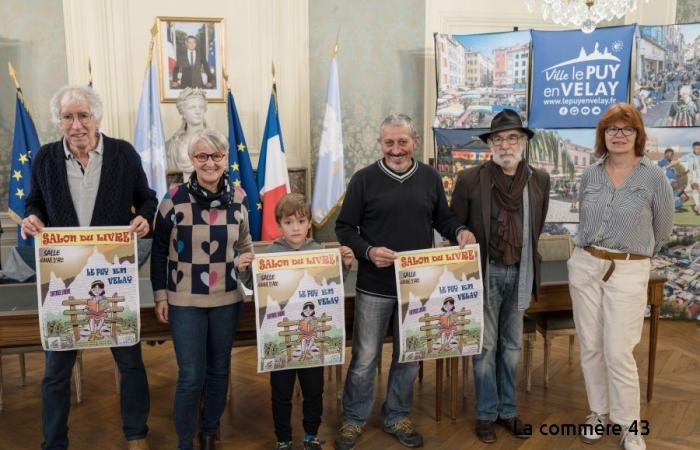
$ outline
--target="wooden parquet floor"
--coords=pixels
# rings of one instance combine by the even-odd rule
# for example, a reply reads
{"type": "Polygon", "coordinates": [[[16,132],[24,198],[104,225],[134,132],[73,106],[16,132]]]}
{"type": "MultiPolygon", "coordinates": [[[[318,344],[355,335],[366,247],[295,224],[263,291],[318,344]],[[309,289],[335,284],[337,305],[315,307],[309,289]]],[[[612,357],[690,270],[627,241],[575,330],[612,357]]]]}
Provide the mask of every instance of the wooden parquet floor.
{"type": "MultiPolygon", "coordinates": [[[[466,400],[460,400],[457,420],[449,419],[447,381],[443,398],[444,414],[441,422],[434,421],[435,389],[435,362],[426,362],[423,382],[416,385],[412,418],[425,437],[425,449],[506,450],[529,450],[583,448],[601,450],[619,449],[618,440],[611,436],[592,446],[584,445],[577,437],[542,435],[539,429],[541,424],[581,423],[588,412],[577,348],[572,365],[567,362],[568,339],[554,339],[549,389],[543,387],[543,341],[539,335],[534,356],[533,384],[531,393],[526,393],[521,369],[518,394],[519,416],[533,426],[533,437],[528,440],[514,439],[499,427],[497,444],[481,444],[474,435],[473,386],[470,372],[466,400]]],[[[700,327],[691,322],[662,322],[660,326],[654,398],[650,404],[642,400],[642,416],[649,421],[651,432],[647,439],[647,448],[653,450],[700,449],[700,327]]],[[[122,435],[118,396],[115,391],[113,362],[110,353],[104,349],[84,352],[84,371],[83,402],[77,405],[74,395],[69,426],[72,450],[125,449],[126,445],[122,435]]],[[[234,349],[232,399],[222,418],[220,449],[252,450],[273,449],[275,444],[269,400],[269,376],[255,373],[255,350],[251,347],[234,349]]],[[[40,384],[43,371],[43,353],[27,354],[27,384],[21,387],[16,354],[3,356],[5,398],[5,411],[0,414],[0,450],[38,448],[41,441],[40,412],[40,384]]],[[[177,443],[172,422],[172,402],[177,371],[173,350],[170,343],[153,347],[144,344],[144,358],[151,388],[151,405],[149,442],[152,449],[175,449],[177,443]]],[[[391,347],[386,345],[373,412],[360,442],[359,449],[399,450],[404,448],[394,438],[381,431],[381,403],[385,394],[391,347]]],[[[335,433],[340,423],[340,406],[335,397],[336,383],[334,378],[326,381],[325,409],[320,434],[326,442],[324,448],[331,450],[335,433]]],[[[640,370],[642,398],[646,388],[648,322],[642,340],[635,353],[640,370]]],[[[302,430],[300,418],[293,422],[299,449],[302,430]]],[[[295,398],[294,411],[301,411],[301,398],[295,398]]]]}

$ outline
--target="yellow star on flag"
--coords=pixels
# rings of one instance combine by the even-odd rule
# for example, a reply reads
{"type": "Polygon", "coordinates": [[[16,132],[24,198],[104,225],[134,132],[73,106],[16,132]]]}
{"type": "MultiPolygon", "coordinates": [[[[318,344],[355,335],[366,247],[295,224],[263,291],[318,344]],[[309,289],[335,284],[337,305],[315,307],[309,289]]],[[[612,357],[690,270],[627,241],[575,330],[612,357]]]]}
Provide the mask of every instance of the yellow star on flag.
{"type": "Polygon", "coordinates": [[[245,149],[246,147],[242,142],[237,145],[237,148],[239,152],[243,152],[245,149]]]}
{"type": "Polygon", "coordinates": [[[22,164],[26,164],[24,163],[28,162],[27,154],[23,153],[20,153],[19,160],[19,162],[22,164]]]}
{"type": "Polygon", "coordinates": [[[262,210],[262,205],[259,201],[256,205],[256,206],[258,210],[262,210]]]}
{"type": "Polygon", "coordinates": [[[233,163],[231,166],[232,170],[235,171],[239,171],[239,164],[237,163],[233,163]]]}
{"type": "Polygon", "coordinates": [[[20,199],[22,199],[24,196],[25,195],[22,188],[17,188],[15,195],[20,199]]]}
{"type": "Polygon", "coordinates": [[[240,187],[241,185],[241,181],[239,179],[235,179],[233,183],[235,187],[240,187]]]}
{"type": "Polygon", "coordinates": [[[18,182],[22,177],[22,175],[20,171],[13,171],[13,173],[12,177],[16,179],[18,182]]]}

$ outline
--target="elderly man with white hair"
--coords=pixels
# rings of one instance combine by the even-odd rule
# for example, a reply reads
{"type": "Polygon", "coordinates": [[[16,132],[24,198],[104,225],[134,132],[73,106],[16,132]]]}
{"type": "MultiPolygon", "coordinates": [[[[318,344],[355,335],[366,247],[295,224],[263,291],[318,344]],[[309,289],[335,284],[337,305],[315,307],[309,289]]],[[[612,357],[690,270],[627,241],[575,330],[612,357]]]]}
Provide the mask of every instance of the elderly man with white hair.
{"type": "Polygon", "coordinates": [[[473,357],[474,380],[476,397],[476,435],[484,443],[496,442],[495,424],[503,425],[515,438],[529,438],[529,429],[516,415],[515,385],[522,338],[523,314],[530,304],[532,295],[538,293],[540,276],[540,262],[538,252],[538,240],[543,228],[548,209],[550,182],[548,174],[527,164],[522,158],[527,144],[535,133],[523,125],[517,112],[506,108],[494,116],[489,131],[478,136],[491,148],[492,160],[459,172],[452,197],[451,208],[458,219],[475,237],[480,246],[481,263],[484,276],[484,320],[482,353],[473,357]]]}
{"type": "MultiPolygon", "coordinates": [[[[79,86],[64,86],[55,93],[50,102],[51,115],[63,134],[62,140],[44,145],[33,158],[31,188],[21,229],[23,237],[35,235],[45,227],[89,227],[127,225],[141,238],[148,234],[157,204],[155,192],[150,189],[138,154],[128,142],[108,137],[99,131],[102,114],[102,102],[92,88],[79,86]]],[[[73,351],[46,351],[45,356],[45,371],[42,387],[42,407],[43,449],[68,449],[68,420],[70,405],[70,379],[77,352],[73,351]]],[[[121,411],[124,433],[130,449],[148,449],[145,439],[148,431],[146,423],[149,412],[149,392],[147,378],[142,359],[140,343],[129,347],[115,347],[111,350],[121,375],[121,411]]]]}

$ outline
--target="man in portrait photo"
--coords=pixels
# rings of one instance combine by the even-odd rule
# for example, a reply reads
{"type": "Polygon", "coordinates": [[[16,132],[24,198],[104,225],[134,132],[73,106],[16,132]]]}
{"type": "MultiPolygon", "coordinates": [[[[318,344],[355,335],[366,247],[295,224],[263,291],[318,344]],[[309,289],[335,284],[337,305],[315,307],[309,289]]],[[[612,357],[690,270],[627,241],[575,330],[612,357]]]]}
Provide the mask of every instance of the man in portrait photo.
{"type": "Polygon", "coordinates": [[[192,35],[188,35],[185,40],[185,49],[178,49],[177,62],[173,72],[173,77],[171,81],[171,88],[177,88],[182,89],[187,87],[194,88],[205,88],[209,89],[214,87],[209,65],[206,56],[206,50],[199,46],[199,42],[198,38],[192,35]]]}

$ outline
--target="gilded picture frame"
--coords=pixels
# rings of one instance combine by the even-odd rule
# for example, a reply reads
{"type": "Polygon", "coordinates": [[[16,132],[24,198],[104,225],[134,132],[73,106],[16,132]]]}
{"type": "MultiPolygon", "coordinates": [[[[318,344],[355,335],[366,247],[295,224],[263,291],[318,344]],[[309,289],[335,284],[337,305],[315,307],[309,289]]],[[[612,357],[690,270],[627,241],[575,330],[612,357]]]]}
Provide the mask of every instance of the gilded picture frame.
{"type": "Polygon", "coordinates": [[[225,102],[225,93],[223,71],[225,64],[225,34],[223,18],[168,17],[158,17],[159,51],[160,59],[158,64],[161,90],[161,101],[166,103],[175,101],[182,90],[187,87],[204,89],[208,102],[225,102]]]}

